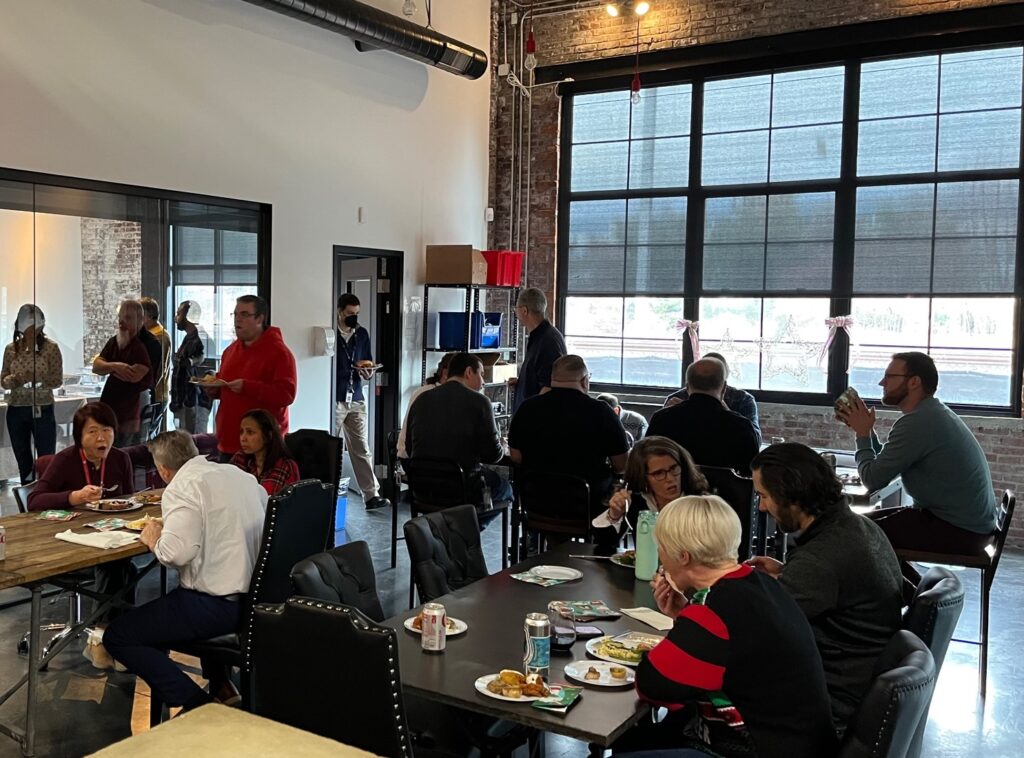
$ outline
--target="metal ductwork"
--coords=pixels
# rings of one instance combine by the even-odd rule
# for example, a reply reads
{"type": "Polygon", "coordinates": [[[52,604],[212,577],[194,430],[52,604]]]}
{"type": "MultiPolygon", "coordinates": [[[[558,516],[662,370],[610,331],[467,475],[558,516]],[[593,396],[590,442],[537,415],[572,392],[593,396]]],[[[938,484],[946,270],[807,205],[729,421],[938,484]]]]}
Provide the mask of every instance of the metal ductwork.
{"type": "Polygon", "coordinates": [[[488,70],[488,56],[482,51],[452,38],[356,0],[245,0],[251,3],[329,30],[353,39],[358,49],[383,49],[470,79],[477,79],[488,70]]]}

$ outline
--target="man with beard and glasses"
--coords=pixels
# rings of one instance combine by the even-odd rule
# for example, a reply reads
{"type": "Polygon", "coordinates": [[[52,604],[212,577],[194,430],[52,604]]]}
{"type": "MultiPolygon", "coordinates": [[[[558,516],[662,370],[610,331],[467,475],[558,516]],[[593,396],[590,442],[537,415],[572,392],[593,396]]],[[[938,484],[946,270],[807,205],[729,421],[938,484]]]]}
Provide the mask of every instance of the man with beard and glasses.
{"type": "Polygon", "coordinates": [[[175,327],[186,334],[173,356],[173,371],[170,392],[170,409],[175,418],[178,428],[193,434],[201,434],[208,432],[208,418],[212,405],[212,400],[189,380],[201,376],[207,349],[208,337],[199,325],[202,312],[200,304],[192,300],[186,300],[179,304],[174,317],[175,327]]]}
{"type": "Polygon", "coordinates": [[[118,423],[114,447],[124,447],[140,443],[140,395],[152,388],[152,366],[148,350],[140,339],[144,316],[142,306],[137,300],[124,300],[118,310],[118,332],[109,340],[93,363],[93,372],[98,375],[107,376],[100,399],[113,409],[118,423]]]}
{"type": "MultiPolygon", "coordinates": [[[[877,490],[901,475],[905,491],[914,499],[913,507],[884,508],[868,514],[881,527],[898,553],[900,549],[933,551],[957,554],[980,553],[996,526],[996,504],[989,466],[982,448],[963,421],[934,396],[939,380],[933,359],[921,352],[894,353],[879,385],[883,388],[882,405],[899,408],[903,415],[893,425],[883,446],[874,431],[876,410],[867,407],[859,397],[854,397],[850,405],[837,410],[840,419],[856,432],[856,459],[861,480],[868,490],[877,490]]],[[[905,563],[904,574],[915,585],[920,577],[905,563]]]]}
{"type": "Polygon", "coordinates": [[[840,483],[830,465],[816,452],[803,444],[785,443],[770,446],[752,459],[753,482],[761,511],[769,513],[785,533],[795,533],[796,547],[789,551],[785,564],[764,555],[753,558],[747,562],[777,578],[808,618],[822,659],[836,730],[844,730],[871,683],[875,662],[894,633],[900,628],[903,584],[898,560],[882,529],[870,520],[853,512],[848,506],[840,483]]]}

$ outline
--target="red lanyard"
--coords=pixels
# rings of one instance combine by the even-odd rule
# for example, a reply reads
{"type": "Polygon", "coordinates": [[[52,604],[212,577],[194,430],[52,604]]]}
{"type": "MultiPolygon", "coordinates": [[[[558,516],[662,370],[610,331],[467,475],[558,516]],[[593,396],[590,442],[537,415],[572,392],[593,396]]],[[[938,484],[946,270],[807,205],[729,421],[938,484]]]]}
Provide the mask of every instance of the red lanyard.
{"type": "MultiPolygon", "coordinates": [[[[90,486],[92,485],[90,472],[88,463],[83,451],[80,450],[80,454],[86,485],[90,486]]],[[[100,488],[102,489],[104,485],[105,473],[106,457],[103,457],[100,469],[100,488]]]]}

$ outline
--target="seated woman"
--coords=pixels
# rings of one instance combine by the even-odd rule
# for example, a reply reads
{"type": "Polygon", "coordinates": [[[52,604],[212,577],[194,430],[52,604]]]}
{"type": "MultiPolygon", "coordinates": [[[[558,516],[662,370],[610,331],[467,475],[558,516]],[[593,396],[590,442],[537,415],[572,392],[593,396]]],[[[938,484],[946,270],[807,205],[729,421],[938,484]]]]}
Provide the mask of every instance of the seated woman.
{"type": "Polygon", "coordinates": [[[616,752],[646,749],[698,750],[729,758],[755,755],[761,758],[819,758],[834,755],[836,748],[824,675],[811,628],[794,600],[774,578],[737,562],[742,526],[729,504],[715,496],[688,496],[671,502],[661,510],[653,531],[663,569],[652,583],[658,609],[676,620],[667,637],[643,657],[636,670],[636,689],[640,698],[667,708],[670,714],[659,724],[645,724],[624,735],[614,746],[616,752]]]}
{"type": "Polygon", "coordinates": [[[270,413],[262,409],[256,409],[243,414],[240,426],[240,451],[233,456],[231,463],[254,475],[267,492],[269,496],[273,496],[288,485],[300,480],[300,474],[297,463],[290,455],[287,449],[277,421],[270,413]]]}
{"type": "MultiPolygon", "coordinates": [[[[104,498],[121,498],[134,494],[134,472],[129,454],[113,446],[117,431],[117,420],[113,409],[103,402],[87,403],[74,414],[72,425],[73,445],[57,453],[41,475],[28,498],[27,505],[30,511],[77,508],[104,498]]],[[[133,580],[136,573],[130,559],[100,564],[95,570],[95,590],[104,595],[113,595],[133,580]]],[[[108,612],[107,616],[98,620],[96,629],[90,632],[83,654],[97,669],[114,668],[114,662],[101,644],[103,627],[119,613],[116,609],[108,612]]],[[[130,603],[134,601],[134,592],[129,592],[124,599],[130,603]]]]}
{"type": "Polygon", "coordinates": [[[630,451],[625,470],[625,488],[614,492],[608,500],[608,510],[593,521],[596,542],[603,550],[614,549],[628,526],[636,523],[638,513],[644,509],[659,511],[670,502],[684,495],[705,494],[709,492],[709,486],[688,452],[674,441],[665,437],[655,436],[645,438],[636,443],[630,451]]]}

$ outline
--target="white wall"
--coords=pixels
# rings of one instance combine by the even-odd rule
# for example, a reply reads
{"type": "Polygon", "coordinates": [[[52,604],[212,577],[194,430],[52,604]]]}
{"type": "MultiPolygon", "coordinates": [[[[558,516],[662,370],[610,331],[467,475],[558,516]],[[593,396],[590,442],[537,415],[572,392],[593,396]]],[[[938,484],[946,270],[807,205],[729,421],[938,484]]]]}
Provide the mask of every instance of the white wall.
{"type": "MultiPolygon", "coordinates": [[[[273,205],[273,315],[298,359],[300,395],[293,409],[293,426],[328,427],[330,359],[310,357],[309,325],[331,323],[332,244],[405,250],[407,299],[420,293],[424,243],[471,243],[481,247],[485,239],[488,132],[488,77],[473,82],[384,52],[359,54],[348,39],[237,0],[48,0],[0,2],[0,166],[259,201],[273,205]],[[364,224],[357,223],[358,207],[364,207],[364,224]]],[[[434,0],[434,27],[483,50],[489,49],[489,3],[484,0],[434,0]]],[[[407,390],[419,380],[419,344],[407,328],[401,382],[407,390]]],[[[373,0],[373,4],[398,14],[402,0],[373,0]]]]}

